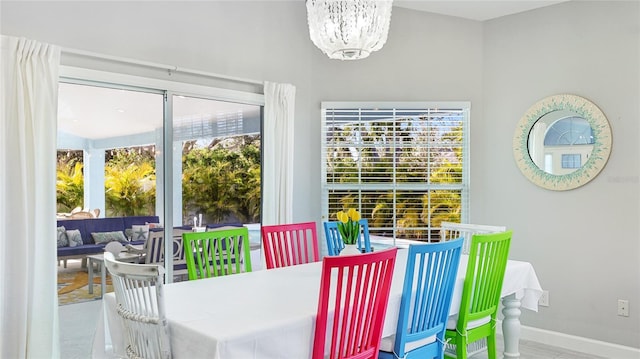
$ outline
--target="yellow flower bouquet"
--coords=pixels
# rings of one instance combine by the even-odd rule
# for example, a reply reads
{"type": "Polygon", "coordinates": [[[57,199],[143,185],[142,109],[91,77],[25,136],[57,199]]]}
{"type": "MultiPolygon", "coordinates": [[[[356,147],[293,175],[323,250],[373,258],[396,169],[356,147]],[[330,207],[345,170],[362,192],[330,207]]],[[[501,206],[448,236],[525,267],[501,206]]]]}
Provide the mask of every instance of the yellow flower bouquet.
{"type": "Polygon", "coordinates": [[[359,221],[361,217],[360,213],[354,208],[351,208],[346,211],[340,211],[335,214],[338,220],[337,227],[340,234],[345,245],[353,245],[357,243],[358,238],[360,234],[360,226],[359,221]]]}

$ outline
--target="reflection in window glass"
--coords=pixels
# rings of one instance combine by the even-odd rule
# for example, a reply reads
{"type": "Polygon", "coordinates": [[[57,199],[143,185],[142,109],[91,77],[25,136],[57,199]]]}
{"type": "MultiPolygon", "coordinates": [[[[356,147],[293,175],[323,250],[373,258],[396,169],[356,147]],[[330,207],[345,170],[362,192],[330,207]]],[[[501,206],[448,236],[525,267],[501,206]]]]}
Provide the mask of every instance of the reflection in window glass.
{"type": "Polygon", "coordinates": [[[544,140],[544,146],[577,145],[594,144],[594,140],[593,131],[589,123],[583,117],[568,117],[560,120],[554,123],[548,130],[544,140]]]}
{"type": "Polygon", "coordinates": [[[550,154],[545,154],[544,159],[545,160],[544,165],[544,171],[551,174],[553,173],[553,156],[550,154]]]}

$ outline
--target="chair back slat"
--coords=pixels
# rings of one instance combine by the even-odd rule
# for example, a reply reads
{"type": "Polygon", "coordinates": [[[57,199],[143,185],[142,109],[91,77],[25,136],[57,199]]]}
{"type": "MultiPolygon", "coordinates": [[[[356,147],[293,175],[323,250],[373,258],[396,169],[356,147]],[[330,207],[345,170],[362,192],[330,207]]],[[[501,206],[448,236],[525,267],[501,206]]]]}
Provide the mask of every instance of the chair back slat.
{"type": "Polygon", "coordinates": [[[441,237],[444,241],[449,240],[456,239],[460,237],[464,237],[464,242],[462,250],[462,254],[469,254],[471,237],[474,234],[497,233],[506,231],[506,226],[499,226],[475,224],[468,224],[449,222],[441,222],[441,237]]]}
{"type": "Polygon", "coordinates": [[[117,262],[112,254],[107,252],[104,256],[105,265],[112,278],[116,298],[117,312],[121,322],[125,336],[126,353],[128,358],[155,358],[166,359],[171,358],[171,350],[169,336],[169,329],[165,314],[163,292],[164,268],[159,265],[137,264],[117,262]]]}
{"type": "Polygon", "coordinates": [[[497,358],[496,341],[496,318],[501,295],[502,286],[507,264],[512,230],[494,233],[475,234],[471,236],[470,247],[460,306],[457,316],[457,320],[449,323],[445,334],[448,344],[445,352],[446,356],[464,358],[487,349],[489,358],[497,358]]]}
{"type": "Polygon", "coordinates": [[[377,357],[388,301],[397,250],[397,247],[382,251],[349,256],[324,257],[314,338],[313,359],[327,358],[331,359],[338,358],[373,358],[377,357]],[[329,339],[328,353],[324,353],[329,339]],[[329,319],[329,312],[334,314],[329,319]]]}
{"type": "Polygon", "coordinates": [[[147,251],[145,255],[145,263],[149,264],[154,263],[164,263],[164,240],[163,242],[164,233],[161,231],[150,231],[149,236],[145,244],[147,251]]]}
{"type": "Polygon", "coordinates": [[[263,248],[265,259],[267,269],[296,265],[319,261],[317,233],[315,222],[305,222],[303,223],[272,225],[263,225],[261,229],[263,248]]]}
{"type": "MultiPolygon", "coordinates": [[[[145,243],[145,264],[159,264],[164,265],[164,231],[150,231],[149,236],[145,243]]],[[[173,273],[174,277],[188,274],[187,273],[184,246],[182,235],[187,230],[175,229],[173,231],[173,246],[172,250],[173,260],[173,273]]]]}
{"type": "MultiPolygon", "coordinates": [[[[444,350],[444,336],[460,260],[463,237],[454,240],[432,244],[411,244],[409,249],[398,322],[393,349],[395,355],[402,358],[408,355],[415,358],[432,357],[442,357],[444,350]],[[432,336],[436,337],[431,341],[427,341],[422,345],[410,345],[415,342],[424,341],[432,336]]],[[[394,354],[381,352],[380,358],[392,358],[394,354]]]]}
{"type": "MultiPolygon", "coordinates": [[[[338,222],[334,221],[328,221],[323,223],[327,245],[328,255],[331,256],[337,256],[344,249],[345,245],[342,239],[337,226],[338,222]]],[[[357,245],[358,249],[367,253],[371,252],[372,250],[370,242],[370,237],[368,223],[368,219],[359,219],[361,233],[358,238],[357,245]]]]}
{"type": "Polygon", "coordinates": [[[214,277],[252,271],[250,253],[248,229],[244,226],[231,229],[217,230],[203,232],[183,233],[183,240],[189,280],[214,277]]]}
{"type": "Polygon", "coordinates": [[[474,234],[471,243],[471,247],[461,302],[461,306],[458,324],[459,329],[465,328],[468,322],[490,316],[494,321],[497,314],[503,280],[507,262],[512,231],[500,232],[502,233],[484,234],[474,234]]]}

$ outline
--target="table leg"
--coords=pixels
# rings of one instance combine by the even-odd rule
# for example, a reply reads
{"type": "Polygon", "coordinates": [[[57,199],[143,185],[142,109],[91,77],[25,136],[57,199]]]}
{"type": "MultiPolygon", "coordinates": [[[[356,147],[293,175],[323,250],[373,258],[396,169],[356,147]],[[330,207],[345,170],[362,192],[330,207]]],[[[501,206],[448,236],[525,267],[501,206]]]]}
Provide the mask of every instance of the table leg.
{"type": "Polygon", "coordinates": [[[103,260],[100,264],[101,266],[101,291],[100,298],[104,298],[103,297],[105,293],[106,283],[106,266],[103,260]]]}
{"type": "Polygon", "coordinates": [[[521,301],[516,298],[515,293],[502,298],[503,308],[502,312],[504,316],[502,324],[504,343],[504,358],[520,358],[519,347],[519,342],[521,330],[520,316],[521,312],[520,308],[521,306],[521,301]]]}
{"type": "Polygon", "coordinates": [[[93,270],[93,263],[94,265],[92,258],[88,258],[87,264],[88,268],[88,294],[93,294],[93,279],[94,275],[93,270]]]}

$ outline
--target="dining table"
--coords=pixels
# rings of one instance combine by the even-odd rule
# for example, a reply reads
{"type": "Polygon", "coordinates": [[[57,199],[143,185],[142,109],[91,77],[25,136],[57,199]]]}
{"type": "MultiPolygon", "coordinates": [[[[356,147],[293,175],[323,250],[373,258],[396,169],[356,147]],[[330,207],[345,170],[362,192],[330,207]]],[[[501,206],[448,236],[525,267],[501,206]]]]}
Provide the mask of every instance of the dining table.
{"type": "MultiPolygon", "coordinates": [[[[300,265],[169,284],[164,285],[165,310],[170,332],[170,340],[173,358],[203,358],[224,359],[311,358],[321,274],[322,261],[300,265]]],[[[519,358],[520,315],[521,308],[537,312],[542,289],[532,264],[523,261],[508,260],[501,294],[503,313],[502,326],[505,358],[519,358]]],[[[125,353],[123,330],[116,313],[115,293],[108,293],[104,296],[101,314],[95,335],[92,349],[94,358],[121,356],[125,353]]],[[[404,249],[398,249],[388,306],[382,336],[393,335],[396,330],[408,251],[404,249]]],[[[450,312],[450,316],[456,315],[459,310],[468,257],[462,254],[458,271],[450,312]]]]}

